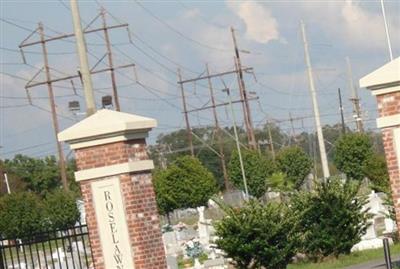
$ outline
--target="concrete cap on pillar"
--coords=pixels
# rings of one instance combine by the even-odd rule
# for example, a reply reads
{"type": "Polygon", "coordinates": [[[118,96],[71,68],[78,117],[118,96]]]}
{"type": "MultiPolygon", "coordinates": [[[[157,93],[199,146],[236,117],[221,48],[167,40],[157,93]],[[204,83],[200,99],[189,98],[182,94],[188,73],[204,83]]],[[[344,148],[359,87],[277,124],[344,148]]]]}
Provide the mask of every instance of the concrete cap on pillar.
{"type": "Polygon", "coordinates": [[[73,149],[109,143],[120,141],[147,137],[150,130],[158,125],[155,119],[140,116],[106,109],[102,109],[89,117],[59,133],[58,136],[59,141],[65,141],[70,144],[73,149]]]}
{"type": "MultiPolygon", "coordinates": [[[[388,109],[387,107],[396,100],[395,97],[400,91],[400,56],[360,79],[360,87],[364,87],[371,90],[371,94],[377,96],[378,100],[378,106],[381,111],[384,111],[388,109]],[[384,98],[379,98],[382,96],[384,98]]],[[[377,118],[377,128],[386,128],[400,125],[400,114],[390,112],[390,114],[386,113],[377,118]]]]}
{"type": "MultiPolygon", "coordinates": [[[[400,57],[395,59],[384,65],[372,72],[360,79],[359,83],[360,87],[364,87],[373,90],[377,90],[396,87],[400,85],[400,57]]],[[[379,92],[377,94],[373,93],[374,95],[383,94],[379,92]]]]}

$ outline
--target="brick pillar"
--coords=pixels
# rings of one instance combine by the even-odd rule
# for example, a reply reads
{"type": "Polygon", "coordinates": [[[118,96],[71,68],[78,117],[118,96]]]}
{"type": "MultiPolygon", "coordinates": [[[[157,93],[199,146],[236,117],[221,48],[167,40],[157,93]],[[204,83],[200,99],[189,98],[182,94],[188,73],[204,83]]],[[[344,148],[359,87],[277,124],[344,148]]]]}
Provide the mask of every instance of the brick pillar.
{"type": "Polygon", "coordinates": [[[158,215],[152,181],[151,171],[154,163],[148,158],[145,139],[149,131],[156,126],[155,120],[110,110],[100,110],[92,116],[69,128],[59,134],[59,139],[68,142],[75,151],[77,166],[78,170],[75,174],[75,178],[79,182],[85,206],[86,216],[94,262],[96,269],[166,269],[166,263],[159,218],[158,215]]]}
{"type": "Polygon", "coordinates": [[[399,57],[360,79],[360,86],[371,90],[372,95],[375,95],[377,100],[379,117],[377,119],[377,127],[381,129],[387,164],[390,180],[390,184],[392,193],[392,197],[395,209],[398,232],[400,236],[400,148],[400,57],[399,57]]]}
{"type": "Polygon", "coordinates": [[[376,96],[378,104],[379,118],[377,119],[378,125],[381,129],[387,164],[390,180],[390,184],[392,193],[392,197],[395,208],[398,230],[400,233],[400,176],[399,172],[400,168],[400,122],[393,121],[396,117],[400,119],[400,91],[393,92],[379,95],[376,96]]]}

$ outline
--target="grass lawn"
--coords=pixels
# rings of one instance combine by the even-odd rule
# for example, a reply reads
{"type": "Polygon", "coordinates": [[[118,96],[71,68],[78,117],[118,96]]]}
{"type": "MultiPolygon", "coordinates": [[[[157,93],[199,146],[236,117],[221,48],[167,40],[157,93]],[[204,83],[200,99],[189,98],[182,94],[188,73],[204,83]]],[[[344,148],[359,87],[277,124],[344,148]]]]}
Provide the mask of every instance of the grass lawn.
{"type": "MultiPolygon", "coordinates": [[[[288,269],[337,269],[344,268],[350,266],[359,264],[370,261],[376,260],[381,258],[383,261],[384,257],[384,253],[382,248],[378,249],[354,252],[349,255],[344,256],[340,256],[338,259],[334,259],[326,261],[319,263],[304,263],[292,264],[288,266],[288,269]]],[[[392,258],[400,254],[400,244],[390,246],[391,254],[392,258]]]]}

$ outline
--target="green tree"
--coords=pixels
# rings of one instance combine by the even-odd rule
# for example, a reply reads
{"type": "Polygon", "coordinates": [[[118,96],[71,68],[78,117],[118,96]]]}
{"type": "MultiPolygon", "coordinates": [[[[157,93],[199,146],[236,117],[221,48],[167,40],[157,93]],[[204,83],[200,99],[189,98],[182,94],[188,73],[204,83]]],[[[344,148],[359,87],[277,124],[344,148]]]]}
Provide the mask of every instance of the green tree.
{"type": "Polygon", "coordinates": [[[45,226],[45,219],[44,207],[40,197],[33,193],[29,192],[20,192],[6,195],[0,198],[0,235],[10,238],[23,238],[42,232],[45,226]]]}
{"type": "Polygon", "coordinates": [[[256,200],[252,200],[242,208],[236,209],[226,206],[221,206],[226,214],[223,219],[215,224],[217,238],[216,243],[218,248],[224,251],[228,257],[232,259],[236,269],[252,269],[265,268],[284,269],[294,256],[296,252],[298,244],[298,236],[296,232],[296,220],[290,210],[283,204],[269,203],[265,205],[256,200]]]}
{"type": "Polygon", "coordinates": [[[218,190],[216,182],[211,172],[208,171],[201,163],[198,159],[190,156],[184,156],[176,159],[167,169],[157,171],[154,175],[154,183],[158,207],[161,213],[167,214],[176,209],[193,208],[206,205],[211,196],[215,194],[218,190]]]}
{"type": "Polygon", "coordinates": [[[26,183],[27,189],[34,192],[38,194],[43,194],[48,191],[57,188],[60,184],[60,176],[58,167],[57,162],[54,156],[47,157],[44,159],[38,159],[18,154],[11,160],[5,160],[6,169],[10,171],[17,176],[26,183]]]}
{"type": "Polygon", "coordinates": [[[75,176],[74,174],[76,170],[77,172],[76,160],[72,158],[70,159],[68,159],[66,163],[67,181],[68,182],[69,190],[73,192],[75,195],[80,196],[80,194],[81,196],[79,183],[75,180],[75,176]]]}
{"type": "Polygon", "coordinates": [[[313,164],[312,161],[304,151],[300,147],[295,146],[291,147],[287,147],[280,150],[277,156],[276,161],[277,166],[278,170],[285,174],[289,185],[293,185],[297,190],[303,183],[305,178],[310,172],[313,164]]]}
{"type": "MultiPolygon", "coordinates": [[[[261,155],[256,151],[252,150],[241,150],[242,156],[249,194],[257,198],[259,198],[264,195],[267,189],[268,185],[268,178],[272,175],[275,170],[275,166],[272,160],[267,159],[265,156],[261,155]]],[[[234,151],[232,154],[231,159],[228,165],[228,170],[230,179],[237,188],[244,190],[244,186],[242,174],[238,152],[234,151]]]]}
{"type": "Polygon", "coordinates": [[[295,195],[292,199],[291,206],[299,222],[299,231],[302,236],[302,251],[314,260],[320,260],[325,257],[332,255],[336,257],[341,254],[348,254],[353,246],[361,240],[361,236],[365,233],[368,226],[367,221],[370,216],[363,207],[367,201],[366,197],[358,195],[361,183],[358,181],[348,181],[344,183],[338,178],[331,178],[325,183],[318,183],[314,192],[302,192],[295,195]]]}
{"type": "Polygon", "coordinates": [[[7,173],[7,176],[10,189],[13,192],[18,192],[26,190],[26,184],[17,176],[11,172],[6,170],[5,164],[3,160],[0,160],[0,197],[7,194],[8,192],[5,179],[5,173],[7,173]]]}
{"type": "MultiPolygon", "coordinates": [[[[150,156],[155,162],[156,167],[161,168],[161,160],[168,164],[172,163],[177,158],[187,155],[190,151],[189,144],[187,138],[187,132],[184,128],[180,130],[165,134],[160,134],[157,139],[156,145],[150,146],[150,156]]],[[[196,138],[193,138],[193,142],[195,154],[204,166],[211,172],[212,172],[217,181],[220,188],[223,188],[224,181],[221,167],[220,158],[212,151],[203,145],[203,143],[196,138]]],[[[219,146],[217,143],[218,141],[215,136],[215,128],[211,126],[200,128],[193,128],[192,131],[206,143],[217,151],[219,146]]],[[[224,128],[221,132],[222,139],[224,142],[224,147],[225,159],[229,161],[231,151],[236,147],[233,139],[226,133],[233,133],[232,128],[224,128]]],[[[243,129],[238,127],[239,139],[243,142],[247,142],[247,136],[243,129]]]]}
{"type": "Polygon", "coordinates": [[[80,213],[76,203],[76,194],[71,191],[65,191],[60,189],[47,194],[44,201],[45,207],[46,216],[50,226],[54,229],[64,230],[68,228],[73,227],[80,218],[80,213]]]}
{"type": "Polygon", "coordinates": [[[385,156],[376,154],[372,154],[370,158],[365,161],[363,169],[364,174],[371,182],[372,188],[377,191],[389,193],[389,176],[386,161],[385,156]]]}
{"type": "MultiPolygon", "coordinates": [[[[4,161],[4,169],[11,177],[10,183],[13,184],[20,181],[24,183],[22,188],[25,190],[32,191],[43,196],[47,193],[60,187],[61,185],[61,177],[58,162],[54,156],[48,156],[42,159],[30,157],[25,155],[17,154],[13,159],[4,161]]],[[[79,192],[79,187],[74,179],[74,172],[76,169],[75,160],[67,160],[67,178],[71,189],[78,194],[79,192]]],[[[14,187],[13,190],[17,190],[14,187]]]]}
{"type": "Polygon", "coordinates": [[[337,140],[335,144],[334,161],[335,164],[339,170],[346,174],[348,178],[358,180],[362,180],[365,176],[364,171],[364,167],[367,160],[371,157],[373,153],[371,140],[367,135],[358,133],[353,133],[344,135],[337,140]]]}
{"type": "Polygon", "coordinates": [[[264,144],[263,142],[266,151],[269,152],[269,147],[268,142],[269,144],[268,125],[270,126],[272,140],[274,144],[274,148],[275,150],[279,150],[282,146],[283,145],[287,144],[290,138],[285,132],[281,130],[279,126],[276,123],[270,122],[266,124],[265,124],[262,129],[255,129],[255,132],[256,140],[265,142],[264,144]]]}

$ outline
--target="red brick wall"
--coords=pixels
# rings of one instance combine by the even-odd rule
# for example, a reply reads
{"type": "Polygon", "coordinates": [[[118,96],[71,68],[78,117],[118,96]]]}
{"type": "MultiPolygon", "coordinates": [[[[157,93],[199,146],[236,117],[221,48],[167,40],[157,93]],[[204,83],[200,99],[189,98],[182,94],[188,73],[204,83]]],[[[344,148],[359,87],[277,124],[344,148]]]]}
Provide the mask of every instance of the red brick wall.
{"type": "MultiPolygon", "coordinates": [[[[128,228],[129,238],[133,252],[134,258],[135,269],[166,269],[166,263],[163,243],[152,180],[151,173],[149,171],[140,173],[120,174],[119,176],[124,204],[128,228]]],[[[146,150],[146,144],[144,139],[139,139],[135,140],[111,143],[104,145],[89,147],[75,150],[78,170],[100,167],[132,161],[143,160],[149,159],[146,150]]],[[[91,184],[93,181],[102,180],[98,179],[81,181],[80,183],[83,199],[85,203],[86,216],[89,232],[92,251],[95,262],[96,269],[105,269],[98,228],[92,197],[91,184]]]]}
{"type": "Polygon", "coordinates": [[[94,168],[106,166],[128,162],[130,160],[134,161],[137,160],[147,160],[148,156],[146,150],[146,143],[144,139],[135,139],[137,140],[124,141],[116,142],[103,145],[82,148],[75,150],[76,161],[78,170],[94,168]]]}
{"type": "Polygon", "coordinates": [[[395,92],[393,93],[385,94],[377,96],[378,106],[378,110],[380,117],[391,116],[391,115],[400,114],[400,92],[395,92]]]}
{"type": "Polygon", "coordinates": [[[89,236],[91,247],[92,254],[94,261],[96,269],[105,269],[103,255],[101,245],[97,223],[94,206],[92,198],[92,194],[91,183],[95,180],[84,181],[80,182],[80,186],[83,200],[85,205],[86,221],[88,226],[89,236]]]}
{"type": "Polygon", "coordinates": [[[133,246],[135,265],[135,269],[162,269],[166,268],[166,263],[159,218],[155,199],[155,195],[153,187],[151,174],[147,173],[137,173],[133,174],[120,176],[121,183],[121,187],[125,201],[125,209],[127,213],[127,218],[129,235],[133,246]]]}
{"type": "MultiPolygon", "coordinates": [[[[400,156],[397,156],[394,137],[394,129],[400,128],[400,126],[393,126],[391,127],[382,129],[382,136],[385,152],[388,170],[389,172],[390,182],[392,193],[393,202],[394,202],[399,235],[400,235],[400,176],[399,172],[398,159],[400,156]]],[[[391,116],[393,115],[400,114],[400,92],[396,92],[377,96],[379,115],[381,117],[391,116]]]]}

